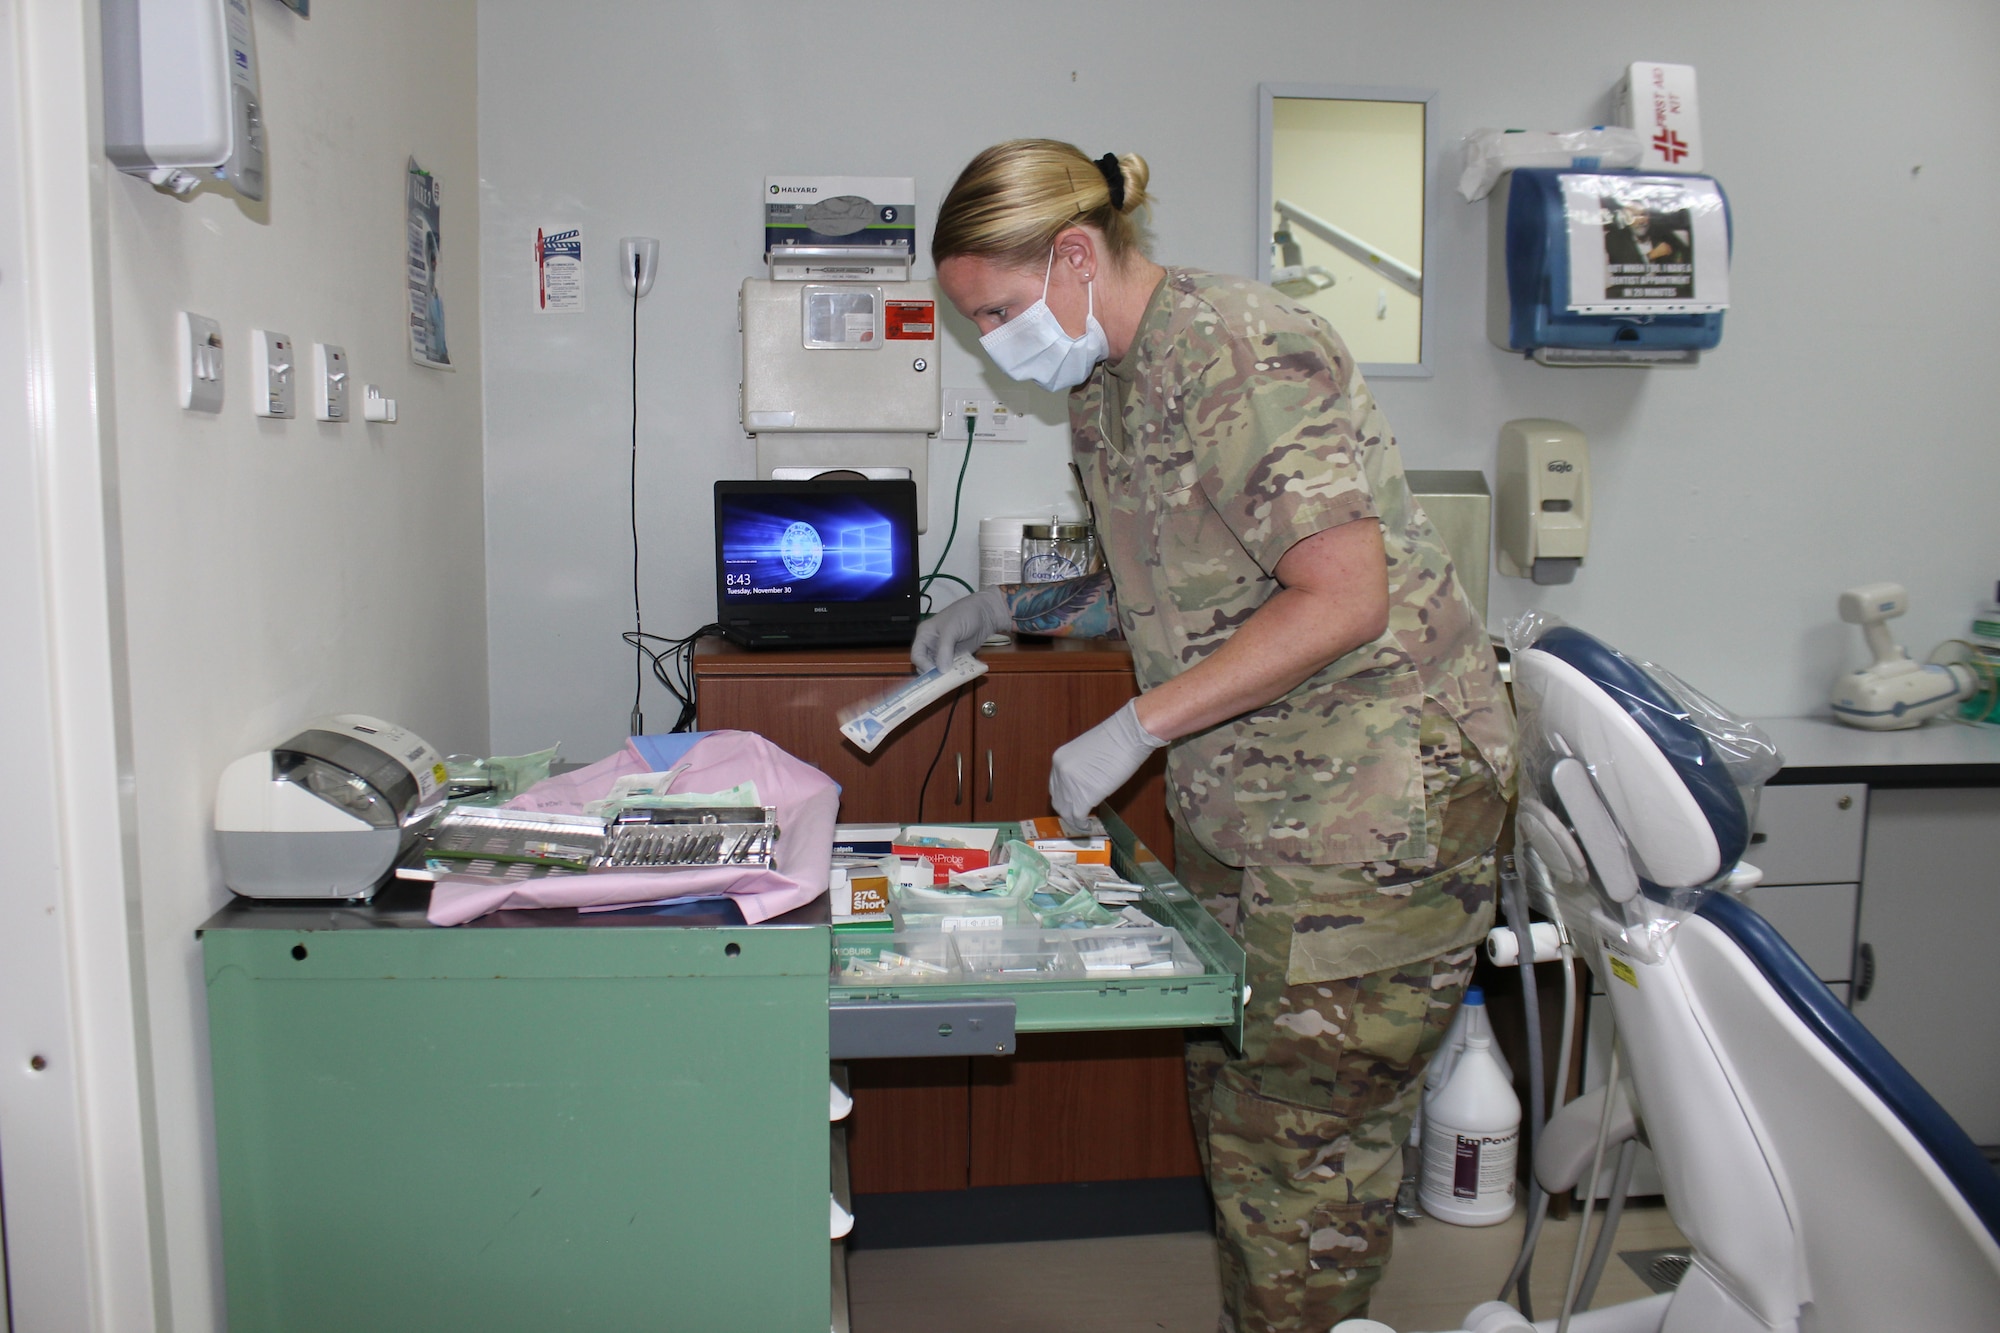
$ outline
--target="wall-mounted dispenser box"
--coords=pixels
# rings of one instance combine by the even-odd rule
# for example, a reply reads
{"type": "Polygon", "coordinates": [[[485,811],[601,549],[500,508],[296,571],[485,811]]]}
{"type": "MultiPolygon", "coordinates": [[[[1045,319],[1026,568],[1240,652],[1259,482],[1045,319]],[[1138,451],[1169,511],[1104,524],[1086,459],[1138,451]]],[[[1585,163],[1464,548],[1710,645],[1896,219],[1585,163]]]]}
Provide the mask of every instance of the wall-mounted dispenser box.
{"type": "Polygon", "coordinates": [[[740,292],[743,363],[740,406],[743,429],[756,439],[759,477],[808,477],[827,470],[855,471],[871,477],[906,476],[917,482],[919,530],[927,526],[927,467],[930,440],[942,429],[942,409],[937,292],[928,281],[810,282],[748,278],[740,292]]]}
{"type": "Polygon", "coordinates": [[[1729,296],[1731,225],[1726,197],[1714,179],[1698,175],[1649,175],[1636,172],[1525,168],[1504,175],[1489,198],[1488,334],[1494,344],[1550,365],[1691,365],[1719,343],[1729,296]]]}
{"type": "Polygon", "coordinates": [[[1497,563],[1502,575],[1529,578],[1541,585],[1570,583],[1587,554],[1590,519],[1589,461],[1586,437],[1572,425],[1548,419],[1523,419],[1507,422],[1501,429],[1496,471],[1497,563]]]}
{"type": "Polygon", "coordinates": [[[239,195],[255,200],[264,198],[265,139],[249,0],[135,0],[101,6],[105,153],[118,168],[178,194],[186,194],[207,178],[227,181],[239,195]]]}

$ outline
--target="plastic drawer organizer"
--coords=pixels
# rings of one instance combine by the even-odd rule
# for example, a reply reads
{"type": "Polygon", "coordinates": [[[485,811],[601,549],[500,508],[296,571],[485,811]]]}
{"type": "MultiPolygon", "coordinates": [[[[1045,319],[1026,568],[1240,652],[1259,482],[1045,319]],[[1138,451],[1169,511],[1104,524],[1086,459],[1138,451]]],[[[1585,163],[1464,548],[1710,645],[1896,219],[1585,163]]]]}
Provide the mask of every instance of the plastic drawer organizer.
{"type": "Polygon", "coordinates": [[[1138,907],[1166,929],[1135,927],[1050,930],[1031,926],[990,930],[838,929],[834,931],[830,993],[837,1055],[1001,1052],[1015,1032],[1219,1027],[1234,1044],[1241,1036],[1244,951],[1115,816],[1106,815],[1116,873],[1143,890],[1138,907]],[[903,1039],[887,1036],[891,1007],[910,1008],[903,1039]],[[874,1039],[842,1039],[843,1018],[851,1031],[871,1027],[885,1034],[874,1039]],[[954,1012],[984,1017],[972,1024],[985,1039],[952,1022],[954,1012]],[[933,1030],[947,1027],[944,1044],[933,1044],[933,1030]],[[954,1034],[971,1041],[953,1045],[954,1034]]]}

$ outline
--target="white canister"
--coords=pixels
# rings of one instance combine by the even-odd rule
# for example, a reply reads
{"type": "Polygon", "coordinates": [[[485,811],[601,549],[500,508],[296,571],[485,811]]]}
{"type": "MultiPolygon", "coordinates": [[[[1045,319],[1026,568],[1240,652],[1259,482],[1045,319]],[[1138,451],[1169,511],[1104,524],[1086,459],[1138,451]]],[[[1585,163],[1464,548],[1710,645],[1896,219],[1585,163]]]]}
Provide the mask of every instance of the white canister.
{"type": "Polygon", "coordinates": [[[1021,547],[1024,528],[1036,519],[1014,516],[996,516],[981,519],[979,526],[979,588],[983,590],[1006,584],[1021,583],[1021,547]]]}

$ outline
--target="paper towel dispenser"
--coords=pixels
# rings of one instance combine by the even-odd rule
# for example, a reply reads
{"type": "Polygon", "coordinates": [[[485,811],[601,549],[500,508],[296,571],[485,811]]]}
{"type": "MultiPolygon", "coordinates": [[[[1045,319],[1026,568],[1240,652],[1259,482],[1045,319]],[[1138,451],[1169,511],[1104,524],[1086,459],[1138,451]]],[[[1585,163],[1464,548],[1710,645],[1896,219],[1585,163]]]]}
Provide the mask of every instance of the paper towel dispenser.
{"type": "Polygon", "coordinates": [[[1731,230],[1728,203],[1718,183],[1706,176],[1525,167],[1505,174],[1489,199],[1488,334],[1494,344],[1551,365],[1629,365],[1696,364],[1702,351],[1718,346],[1728,303],[1731,230]]]}

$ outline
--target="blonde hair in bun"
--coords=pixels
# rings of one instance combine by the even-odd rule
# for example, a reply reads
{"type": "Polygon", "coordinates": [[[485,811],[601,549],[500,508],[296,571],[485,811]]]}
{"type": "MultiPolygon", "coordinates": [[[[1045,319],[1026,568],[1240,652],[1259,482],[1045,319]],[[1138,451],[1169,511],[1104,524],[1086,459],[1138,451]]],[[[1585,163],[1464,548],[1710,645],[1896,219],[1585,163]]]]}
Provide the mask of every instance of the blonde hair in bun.
{"type": "Polygon", "coordinates": [[[943,200],[931,247],[934,264],[963,255],[1012,264],[1028,264],[1046,254],[1063,228],[1082,223],[1098,229],[1114,264],[1144,251],[1134,213],[1151,201],[1147,191],[1150,175],[1146,159],[1136,154],[1110,155],[1093,161],[1072,144],[1048,139],[1024,139],[1005,142],[984,150],[964,169],[943,200]]]}

